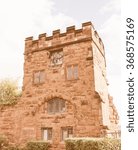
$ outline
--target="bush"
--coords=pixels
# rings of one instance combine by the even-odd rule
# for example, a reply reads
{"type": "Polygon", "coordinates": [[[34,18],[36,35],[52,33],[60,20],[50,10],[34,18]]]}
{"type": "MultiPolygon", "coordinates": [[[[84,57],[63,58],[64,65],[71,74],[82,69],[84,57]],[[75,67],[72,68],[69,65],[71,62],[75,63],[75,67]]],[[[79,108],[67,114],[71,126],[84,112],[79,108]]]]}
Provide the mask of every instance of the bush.
{"type": "Polygon", "coordinates": [[[2,135],[0,135],[0,150],[5,150],[8,146],[8,141],[6,137],[2,135]]]}
{"type": "Polygon", "coordinates": [[[0,136],[0,150],[24,150],[26,149],[21,149],[16,146],[12,146],[10,145],[8,140],[5,136],[1,135],[0,136]]]}
{"type": "Polygon", "coordinates": [[[26,149],[29,150],[48,150],[50,146],[50,144],[46,142],[40,141],[35,141],[31,142],[28,142],[26,146],[26,149]]]}
{"type": "Polygon", "coordinates": [[[121,150],[121,141],[119,139],[103,138],[91,138],[87,139],[87,138],[85,139],[69,139],[65,141],[66,145],[66,150],[121,150]]]}
{"type": "Polygon", "coordinates": [[[0,82],[0,104],[6,105],[15,104],[20,96],[21,96],[21,90],[20,92],[17,84],[17,81],[15,81],[10,79],[6,79],[1,81],[0,82]]]}
{"type": "Polygon", "coordinates": [[[12,147],[9,146],[7,150],[21,150],[19,147],[15,146],[16,147],[10,146],[12,147]]]}
{"type": "Polygon", "coordinates": [[[75,150],[75,140],[66,140],[65,142],[66,146],[66,150],[75,150]]]}
{"type": "Polygon", "coordinates": [[[0,136],[0,150],[49,150],[50,146],[50,144],[46,142],[40,141],[38,141],[28,142],[25,147],[22,148],[15,145],[16,146],[13,146],[10,144],[9,143],[6,137],[5,137],[1,135],[0,136]]]}

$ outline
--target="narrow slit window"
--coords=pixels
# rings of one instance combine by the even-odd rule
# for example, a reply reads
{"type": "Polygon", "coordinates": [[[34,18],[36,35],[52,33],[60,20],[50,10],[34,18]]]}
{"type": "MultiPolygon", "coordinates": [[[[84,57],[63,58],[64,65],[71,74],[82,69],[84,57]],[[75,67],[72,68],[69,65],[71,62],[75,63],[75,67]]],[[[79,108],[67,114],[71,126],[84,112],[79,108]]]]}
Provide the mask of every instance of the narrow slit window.
{"type": "Polygon", "coordinates": [[[70,80],[72,79],[73,75],[72,71],[72,67],[70,66],[71,67],[67,67],[67,79],[70,80]]]}
{"type": "Polygon", "coordinates": [[[78,79],[78,66],[76,64],[74,67],[74,79],[78,79]]]}

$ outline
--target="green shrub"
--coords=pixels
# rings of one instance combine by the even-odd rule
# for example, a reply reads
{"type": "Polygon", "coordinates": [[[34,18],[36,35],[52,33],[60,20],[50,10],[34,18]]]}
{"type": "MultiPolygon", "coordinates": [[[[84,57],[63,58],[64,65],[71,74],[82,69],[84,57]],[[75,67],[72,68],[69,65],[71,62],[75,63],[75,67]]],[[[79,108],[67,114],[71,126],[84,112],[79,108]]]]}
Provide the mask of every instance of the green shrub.
{"type": "Polygon", "coordinates": [[[7,150],[21,150],[19,147],[15,146],[16,147],[12,146],[9,146],[7,150]]]}
{"type": "Polygon", "coordinates": [[[10,144],[6,150],[28,150],[26,146],[22,147],[18,146],[12,146],[10,144]]]}
{"type": "Polygon", "coordinates": [[[98,141],[92,141],[94,142],[90,141],[86,141],[82,143],[85,143],[83,144],[83,148],[82,150],[84,150],[84,149],[87,150],[99,150],[98,147],[98,141]]]}
{"type": "Polygon", "coordinates": [[[29,150],[48,150],[50,146],[50,144],[46,142],[40,141],[35,141],[31,142],[28,142],[26,146],[26,149],[29,150]]]}
{"type": "Polygon", "coordinates": [[[121,150],[121,141],[119,139],[103,138],[89,138],[77,139],[73,138],[75,139],[69,139],[65,141],[66,145],[66,150],[121,150]]]}
{"type": "Polygon", "coordinates": [[[65,145],[66,143],[66,150],[75,150],[75,140],[66,140],[65,145]]]}
{"type": "Polygon", "coordinates": [[[8,141],[6,137],[2,135],[0,135],[0,150],[5,150],[8,146],[8,141]]]}
{"type": "Polygon", "coordinates": [[[14,146],[10,144],[9,143],[6,137],[1,135],[0,136],[0,150],[49,150],[50,146],[51,145],[47,142],[41,141],[36,141],[28,142],[25,147],[22,147],[22,148],[18,146],[14,145],[16,146],[14,146]]]}
{"type": "Polygon", "coordinates": [[[25,149],[21,149],[16,146],[12,146],[10,145],[8,140],[5,136],[1,135],[0,136],[0,150],[23,150],[25,149]]]}
{"type": "Polygon", "coordinates": [[[0,104],[3,105],[12,105],[17,103],[17,101],[21,95],[21,92],[18,87],[17,82],[17,81],[10,79],[3,79],[5,80],[0,80],[0,104]]]}
{"type": "Polygon", "coordinates": [[[82,149],[83,147],[83,141],[81,140],[77,140],[75,143],[75,147],[74,148],[78,150],[84,150],[82,149]]]}

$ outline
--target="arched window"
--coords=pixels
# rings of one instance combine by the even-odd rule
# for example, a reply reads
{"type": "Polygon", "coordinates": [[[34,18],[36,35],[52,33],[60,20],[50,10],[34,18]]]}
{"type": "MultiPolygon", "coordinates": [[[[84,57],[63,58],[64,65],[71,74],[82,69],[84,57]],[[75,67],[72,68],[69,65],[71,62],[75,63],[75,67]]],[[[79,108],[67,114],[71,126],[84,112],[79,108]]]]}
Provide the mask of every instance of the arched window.
{"type": "Polygon", "coordinates": [[[61,113],[65,111],[65,101],[61,99],[57,98],[55,98],[49,101],[48,102],[48,113],[50,114],[61,113]]]}

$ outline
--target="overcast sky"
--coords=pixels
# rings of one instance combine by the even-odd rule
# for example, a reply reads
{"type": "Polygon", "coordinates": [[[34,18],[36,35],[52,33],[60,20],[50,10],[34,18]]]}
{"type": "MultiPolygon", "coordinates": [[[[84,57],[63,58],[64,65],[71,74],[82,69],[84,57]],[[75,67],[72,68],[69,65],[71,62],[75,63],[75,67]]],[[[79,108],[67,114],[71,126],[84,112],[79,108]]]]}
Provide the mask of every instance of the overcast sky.
{"type": "Polygon", "coordinates": [[[118,109],[120,110],[120,90],[121,92],[120,83],[120,77],[121,73],[120,66],[120,53],[121,49],[120,38],[120,24],[121,18],[120,13],[120,0],[4,0],[0,0],[0,79],[6,78],[10,78],[19,79],[20,84],[21,86],[23,75],[23,65],[24,59],[23,55],[24,51],[24,39],[29,36],[33,36],[36,38],[41,33],[47,33],[51,36],[52,30],[60,29],[64,32],[67,26],[76,25],[78,29],[81,27],[81,23],[88,21],[92,21],[96,29],[104,42],[107,62],[107,78],[109,82],[109,90],[110,94],[114,97],[114,101],[118,109]]]}

